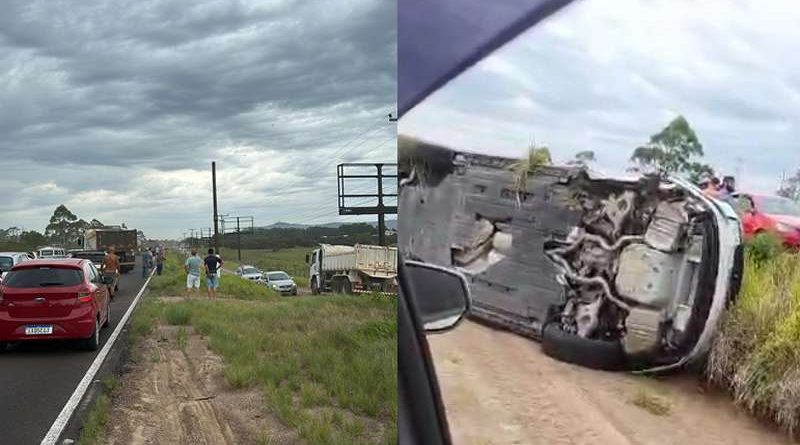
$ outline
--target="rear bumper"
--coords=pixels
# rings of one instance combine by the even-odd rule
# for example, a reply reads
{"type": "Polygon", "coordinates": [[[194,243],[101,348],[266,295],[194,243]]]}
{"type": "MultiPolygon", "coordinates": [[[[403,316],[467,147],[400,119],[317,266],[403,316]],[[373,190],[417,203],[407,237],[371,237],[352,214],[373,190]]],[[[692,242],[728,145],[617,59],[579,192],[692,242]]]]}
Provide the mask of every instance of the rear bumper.
{"type": "Polygon", "coordinates": [[[69,316],[58,318],[19,318],[11,317],[7,308],[0,308],[0,341],[8,341],[6,342],[69,339],[83,339],[91,336],[95,326],[95,315],[93,307],[87,306],[73,310],[69,316]],[[53,325],[53,333],[48,335],[25,335],[25,327],[31,325],[53,325]]]}

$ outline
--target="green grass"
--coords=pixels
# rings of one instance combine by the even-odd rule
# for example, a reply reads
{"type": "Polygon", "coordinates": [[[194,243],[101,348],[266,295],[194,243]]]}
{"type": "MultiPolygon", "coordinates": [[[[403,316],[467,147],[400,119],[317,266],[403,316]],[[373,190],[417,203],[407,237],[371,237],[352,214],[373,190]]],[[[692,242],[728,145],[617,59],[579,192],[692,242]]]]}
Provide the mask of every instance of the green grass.
{"type": "Polygon", "coordinates": [[[81,434],[77,442],[78,445],[91,445],[99,443],[108,422],[109,414],[109,410],[111,403],[109,396],[117,386],[118,382],[115,376],[111,376],[103,379],[103,393],[99,395],[94,404],[88,413],[82,429],[81,434]]]}
{"type": "MultiPolygon", "coordinates": [[[[310,254],[313,249],[304,247],[295,247],[297,248],[283,249],[273,251],[269,249],[256,249],[242,250],[242,263],[254,266],[265,271],[278,270],[284,271],[290,275],[300,287],[308,287],[308,267],[305,261],[305,256],[310,254]]],[[[222,258],[226,261],[226,269],[233,270],[240,265],[238,261],[238,253],[236,249],[222,248],[221,253],[222,258]]]]}
{"type": "Polygon", "coordinates": [[[136,311],[132,324],[133,336],[149,335],[158,322],[173,325],[191,325],[208,340],[210,347],[225,359],[224,378],[235,388],[262,388],[265,399],[265,407],[298,432],[307,443],[336,445],[353,444],[397,444],[397,343],[396,300],[392,297],[367,295],[330,297],[326,296],[280,299],[266,288],[232,276],[224,276],[221,284],[226,300],[212,301],[199,298],[172,303],[155,300],[152,296],[183,296],[184,278],[177,282],[172,275],[183,274],[175,254],[167,260],[164,275],[153,280],[154,289],[136,311]],[[235,292],[246,285],[244,298],[235,292]],[[256,287],[259,294],[253,298],[250,286],[256,287]]]}
{"type": "Polygon", "coordinates": [[[738,402],[757,415],[771,418],[791,433],[797,432],[800,425],[800,254],[780,250],[770,253],[773,247],[764,240],[748,248],[745,260],[745,273],[742,288],[736,303],[727,313],[720,334],[716,337],[708,362],[707,372],[712,381],[730,390],[738,402]]]}

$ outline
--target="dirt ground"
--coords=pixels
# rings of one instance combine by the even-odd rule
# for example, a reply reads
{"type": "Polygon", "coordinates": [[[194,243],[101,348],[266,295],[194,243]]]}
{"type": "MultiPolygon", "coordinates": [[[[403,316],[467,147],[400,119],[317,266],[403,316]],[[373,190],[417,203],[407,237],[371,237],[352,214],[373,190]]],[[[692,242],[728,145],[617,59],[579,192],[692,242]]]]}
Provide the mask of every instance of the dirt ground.
{"type": "Polygon", "coordinates": [[[542,353],[539,344],[513,334],[467,321],[452,332],[429,336],[455,444],[494,445],[524,444],[529,445],[548,444],[581,445],[611,444],[618,445],[767,445],[792,443],[784,434],[777,432],[774,426],[763,424],[735,406],[725,394],[704,389],[693,376],[674,376],[657,379],[626,374],[595,371],[555,361],[542,353]]]}
{"type": "Polygon", "coordinates": [[[135,347],[133,369],[121,376],[118,388],[113,392],[108,430],[102,442],[108,445],[172,445],[176,444],[231,445],[263,444],[290,445],[301,443],[296,433],[282,424],[266,410],[262,394],[258,389],[235,390],[226,383],[222,374],[223,366],[221,358],[208,349],[206,341],[190,327],[158,326],[154,332],[135,347]]]}

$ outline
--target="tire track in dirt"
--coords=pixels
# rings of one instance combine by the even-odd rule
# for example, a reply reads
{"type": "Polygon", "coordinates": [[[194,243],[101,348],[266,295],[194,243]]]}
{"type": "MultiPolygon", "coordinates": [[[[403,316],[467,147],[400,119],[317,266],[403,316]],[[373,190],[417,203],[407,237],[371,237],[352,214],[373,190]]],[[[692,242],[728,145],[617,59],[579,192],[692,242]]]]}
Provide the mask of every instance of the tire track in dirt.
{"type": "Polygon", "coordinates": [[[301,443],[296,433],[282,424],[266,411],[263,396],[258,389],[235,390],[229,387],[222,376],[223,364],[221,358],[208,349],[206,341],[189,327],[159,326],[136,350],[137,359],[132,371],[123,376],[119,388],[113,395],[107,433],[103,443],[107,445],[154,445],[191,444],[218,445],[259,444],[268,439],[270,444],[289,445],[301,443]]]}
{"type": "Polygon", "coordinates": [[[591,370],[555,361],[542,353],[537,343],[510,333],[467,322],[450,332],[429,337],[455,443],[480,445],[541,444],[578,445],[600,444],[629,445],[750,445],[791,444],[790,440],[773,426],[763,425],[735,406],[726,395],[704,390],[692,376],[676,376],[659,379],[591,370]],[[653,394],[671,407],[666,415],[656,415],[632,403],[637,394],[653,394]]]}

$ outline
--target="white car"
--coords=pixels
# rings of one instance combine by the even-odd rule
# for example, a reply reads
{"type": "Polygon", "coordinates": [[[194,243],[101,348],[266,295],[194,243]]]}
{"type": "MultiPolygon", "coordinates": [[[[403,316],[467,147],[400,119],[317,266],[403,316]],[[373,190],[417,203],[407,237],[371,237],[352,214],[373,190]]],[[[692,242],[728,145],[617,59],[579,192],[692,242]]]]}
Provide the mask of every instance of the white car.
{"type": "Polygon", "coordinates": [[[7,272],[15,265],[20,263],[31,259],[29,254],[24,252],[0,252],[0,282],[4,278],[7,272]]]}
{"type": "Polygon", "coordinates": [[[253,281],[261,281],[263,276],[262,272],[253,266],[247,265],[243,265],[236,268],[235,274],[243,278],[253,281]]]}
{"type": "Polygon", "coordinates": [[[269,271],[264,274],[264,278],[268,286],[282,295],[297,295],[297,285],[287,273],[283,271],[269,271]]]}
{"type": "Polygon", "coordinates": [[[65,249],[58,247],[40,247],[37,252],[37,257],[44,259],[59,259],[68,258],[67,252],[65,249]]]}

